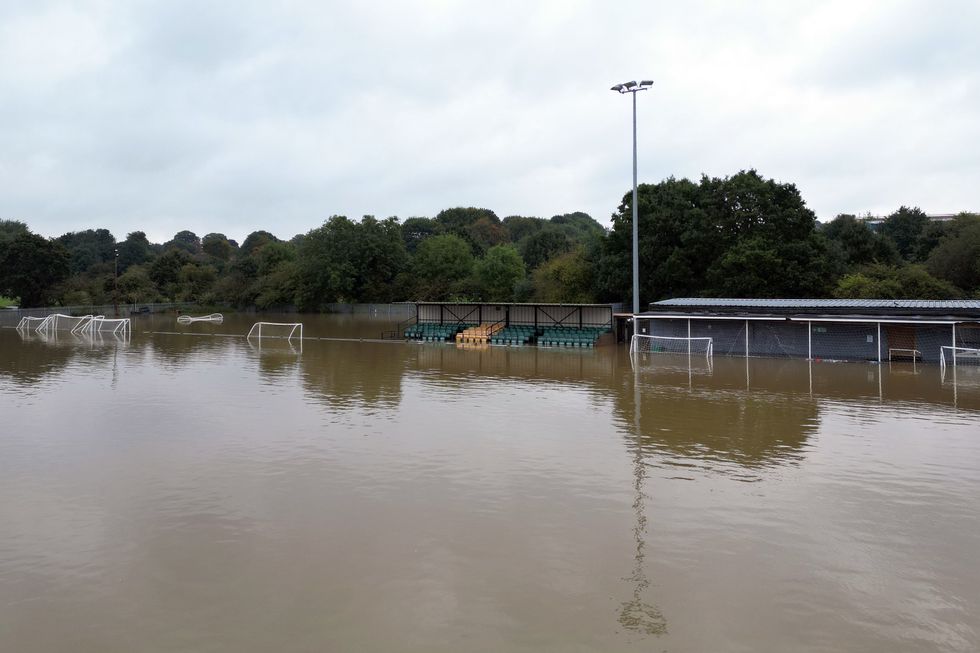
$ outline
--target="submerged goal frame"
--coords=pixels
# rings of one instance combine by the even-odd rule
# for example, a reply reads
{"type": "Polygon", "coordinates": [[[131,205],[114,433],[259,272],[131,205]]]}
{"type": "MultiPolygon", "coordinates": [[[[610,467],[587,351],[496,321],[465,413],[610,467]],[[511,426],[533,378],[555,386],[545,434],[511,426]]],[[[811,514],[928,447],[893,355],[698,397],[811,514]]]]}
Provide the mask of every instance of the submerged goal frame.
{"type": "Polygon", "coordinates": [[[246,336],[247,339],[256,338],[276,338],[291,341],[298,329],[298,340],[303,341],[303,323],[297,323],[261,322],[255,322],[246,336]],[[262,326],[268,326],[291,327],[288,336],[262,335],[262,326]]]}
{"type": "Polygon", "coordinates": [[[686,354],[688,355],[705,353],[703,354],[710,359],[713,355],[713,337],[686,337],[664,336],[645,334],[633,334],[630,344],[630,353],[639,353],[637,343],[647,340],[651,342],[660,341],[683,343],[687,343],[687,351],[679,350],[667,350],[659,351],[655,349],[644,350],[644,353],[686,354]],[[691,347],[694,342],[704,343],[707,345],[702,349],[700,348],[696,350],[691,347]]]}

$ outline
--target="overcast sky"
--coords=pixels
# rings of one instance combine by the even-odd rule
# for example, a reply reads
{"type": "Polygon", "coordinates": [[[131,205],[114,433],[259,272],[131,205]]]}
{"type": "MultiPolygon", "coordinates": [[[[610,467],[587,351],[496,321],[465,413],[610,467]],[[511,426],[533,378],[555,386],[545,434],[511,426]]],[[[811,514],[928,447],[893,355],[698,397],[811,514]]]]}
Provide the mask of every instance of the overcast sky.
{"type": "Polygon", "coordinates": [[[155,241],[167,241],[176,231],[221,232],[240,241],[252,230],[265,229],[285,238],[314,228],[330,215],[429,216],[451,206],[487,207],[500,215],[549,216],[581,209],[605,224],[631,183],[630,100],[608,90],[615,82],[651,78],[656,86],[638,97],[640,183],[674,177],[724,176],[752,166],[765,176],[797,184],[809,206],[824,220],[842,212],[886,214],[904,203],[933,213],[980,209],[980,1],[580,2],[404,2],[91,1],[59,2],[0,2],[0,218],[22,220],[44,236],[93,227],[109,227],[118,238],[142,229],[155,241]]]}

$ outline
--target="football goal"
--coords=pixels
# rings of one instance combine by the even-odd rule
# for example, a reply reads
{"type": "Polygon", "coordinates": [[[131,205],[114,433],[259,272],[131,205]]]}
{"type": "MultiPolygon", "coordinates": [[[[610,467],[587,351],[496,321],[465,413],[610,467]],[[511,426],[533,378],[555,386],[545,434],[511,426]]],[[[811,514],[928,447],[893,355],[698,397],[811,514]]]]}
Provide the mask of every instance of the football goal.
{"type": "Polygon", "coordinates": [[[208,315],[200,316],[181,315],[177,317],[177,323],[184,325],[199,322],[207,322],[219,324],[223,323],[223,315],[219,313],[213,313],[208,315]]]}
{"type": "Polygon", "coordinates": [[[940,354],[940,364],[943,369],[948,365],[955,366],[968,366],[973,367],[980,366],[980,348],[973,348],[946,346],[942,346],[940,354]]]}
{"type": "Polygon", "coordinates": [[[656,353],[679,354],[693,354],[704,355],[710,359],[713,355],[713,339],[709,337],[675,337],[633,334],[630,345],[630,353],[656,353]]]}
{"type": "Polygon", "coordinates": [[[34,317],[24,316],[18,323],[16,329],[24,331],[34,331],[38,325],[46,319],[42,317],[34,317]]]}
{"type": "Polygon", "coordinates": [[[45,317],[38,325],[35,330],[38,333],[51,333],[59,331],[69,331],[76,334],[84,331],[97,317],[101,318],[105,316],[95,316],[91,315],[79,316],[72,316],[61,314],[52,314],[45,317]]]}
{"type": "Polygon", "coordinates": [[[303,327],[302,323],[256,322],[251,328],[247,335],[247,339],[258,338],[272,338],[283,339],[290,341],[295,337],[302,341],[303,337],[303,327]]]}
{"type": "Polygon", "coordinates": [[[89,323],[82,327],[82,332],[89,333],[98,333],[105,332],[122,335],[131,334],[131,320],[128,318],[106,318],[103,316],[96,316],[89,323]]]}

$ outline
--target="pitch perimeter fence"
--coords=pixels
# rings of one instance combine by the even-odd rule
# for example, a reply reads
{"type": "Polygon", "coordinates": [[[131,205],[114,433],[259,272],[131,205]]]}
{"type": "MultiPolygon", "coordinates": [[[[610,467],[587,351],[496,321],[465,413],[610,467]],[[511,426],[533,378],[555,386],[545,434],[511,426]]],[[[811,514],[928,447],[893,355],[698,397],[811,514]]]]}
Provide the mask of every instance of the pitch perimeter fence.
{"type": "Polygon", "coordinates": [[[691,318],[646,316],[637,318],[639,334],[675,338],[712,338],[714,355],[858,361],[912,360],[939,364],[942,346],[980,348],[980,323],[916,322],[861,320],[750,318],[691,318]]]}

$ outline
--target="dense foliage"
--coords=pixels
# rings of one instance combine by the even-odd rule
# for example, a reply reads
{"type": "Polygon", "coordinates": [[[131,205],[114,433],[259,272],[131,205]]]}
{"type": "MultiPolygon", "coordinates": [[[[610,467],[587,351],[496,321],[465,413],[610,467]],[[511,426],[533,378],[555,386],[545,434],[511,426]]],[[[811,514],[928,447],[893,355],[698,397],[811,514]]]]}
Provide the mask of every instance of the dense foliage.
{"type": "MultiPolygon", "coordinates": [[[[150,243],[143,231],[134,231],[118,242],[107,229],[91,229],[48,239],[32,234],[25,223],[0,219],[0,297],[18,298],[23,306],[46,304],[80,305],[119,302],[186,301],[266,308],[294,306],[304,310],[323,310],[329,303],[446,300],[567,302],[631,302],[632,193],[624,195],[608,230],[583,212],[545,218],[521,216],[499,217],[487,208],[457,207],[426,217],[351,220],[335,215],[313,230],[284,242],[266,230],[250,233],[240,245],[219,232],[199,236],[183,230],[163,244],[150,243]]],[[[639,239],[642,302],[681,296],[909,298],[980,297],[980,215],[962,214],[948,222],[931,221],[920,209],[901,207],[878,226],[847,214],[821,225],[793,185],[764,178],[752,170],[724,178],[674,179],[638,187],[639,239]]]]}

